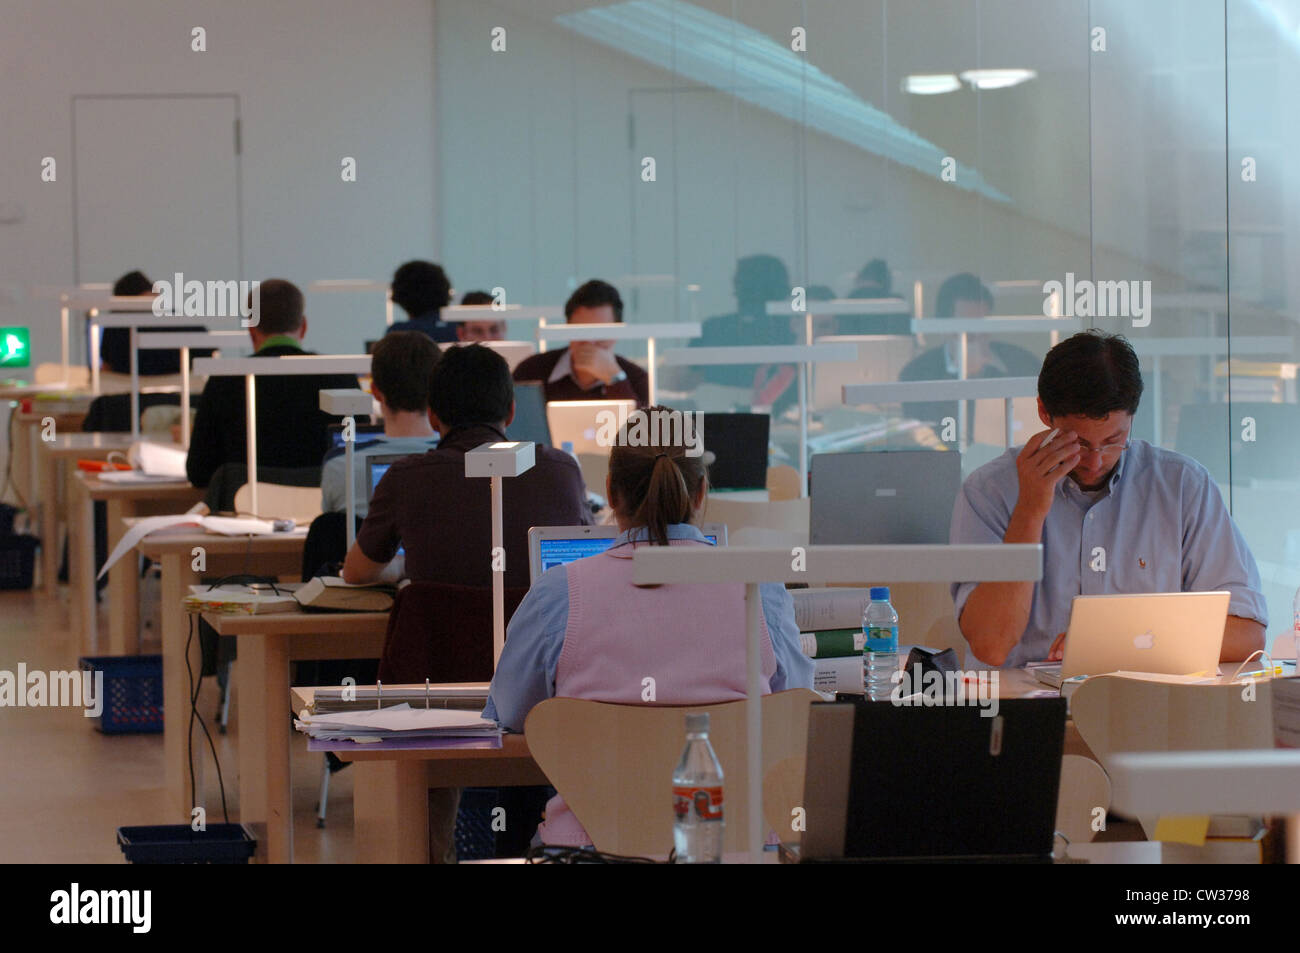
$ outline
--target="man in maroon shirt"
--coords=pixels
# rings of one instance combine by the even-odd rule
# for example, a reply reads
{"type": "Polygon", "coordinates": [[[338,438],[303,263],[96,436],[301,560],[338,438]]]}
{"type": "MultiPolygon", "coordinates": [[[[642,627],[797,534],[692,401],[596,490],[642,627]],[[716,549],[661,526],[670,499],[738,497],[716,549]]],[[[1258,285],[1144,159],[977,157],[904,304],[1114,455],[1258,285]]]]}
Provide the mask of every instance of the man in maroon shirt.
{"type": "MultiPolygon", "coordinates": [[[[405,550],[405,575],[413,580],[487,588],[492,584],[490,481],[465,477],[465,453],[484,444],[506,440],[505,430],[514,416],[513,386],[506,361],[489,348],[475,344],[447,349],[429,377],[429,420],[441,438],[437,448],[394,462],[373,492],[367,515],[346,558],[343,575],[347,582],[375,581],[402,546],[405,550]]],[[[506,482],[502,494],[506,587],[528,587],[527,531],[531,526],[591,524],[581,471],[571,454],[537,445],[534,468],[506,482]]]]}
{"type": "MultiPolygon", "coordinates": [[[[542,381],[546,401],[559,400],[635,399],[640,408],[648,405],[648,374],[636,364],[614,354],[614,340],[574,341],[568,347],[531,356],[518,364],[514,372],[515,381],[542,381]]],[[[617,289],[603,281],[593,279],[578,287],[565,304],[566,321],[571,324],[621,323],[623,303],[617,289]]]]}

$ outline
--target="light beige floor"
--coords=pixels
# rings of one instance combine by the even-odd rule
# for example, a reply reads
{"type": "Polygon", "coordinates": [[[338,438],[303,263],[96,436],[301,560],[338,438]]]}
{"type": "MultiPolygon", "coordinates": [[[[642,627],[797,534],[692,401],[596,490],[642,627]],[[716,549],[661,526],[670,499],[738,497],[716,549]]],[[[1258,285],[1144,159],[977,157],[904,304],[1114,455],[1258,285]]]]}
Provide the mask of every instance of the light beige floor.
{"type": "MultiPolygon", "coordinates": [[[[80,863],[123,863],[115,836],[116,827],[173,822],[162,813],[163,750],[161,734],[103,736],[80,709],[0,707],[0,863],[37,862],[80,863]]],[[[29,671],[76,670],[79,649],[68,632],[67,587],[61,585],[53,598],[34,592],[0,592],[0,669],[15,673],[21,660],[29,671]]],[[[305,739],[295,735],[293,749],[295,857],[299,863],[350,863],[354,860],[351,770],[339,771],[331,780],[327,829],[316,829],[315,812],[322,756],[307,752],[305,739]]],[[[237,738],[239,733],[237,671],[228,736],[218,734],[214,725],[218,694],[215,678],[204,679],[198,711],[208,721],[221,762],[231,820],[238,820],[237,738]]],[[[209,823],[222,821],[216,772],[211,765],[211,752],[205,745],[200,755],[207,760],[206,783],[209,823]]],[[[101,631],[106,631],[107,605],[101,607],[101,631]]]]}

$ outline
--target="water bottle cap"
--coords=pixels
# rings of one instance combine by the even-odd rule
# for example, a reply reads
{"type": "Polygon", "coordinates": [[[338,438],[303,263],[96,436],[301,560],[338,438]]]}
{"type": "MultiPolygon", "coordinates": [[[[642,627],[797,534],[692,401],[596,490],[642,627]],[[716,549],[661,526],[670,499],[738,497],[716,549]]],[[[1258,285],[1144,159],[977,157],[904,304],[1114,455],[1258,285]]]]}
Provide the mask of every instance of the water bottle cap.
{"type": "Polygon", "coordinates": [[[710,726],[710,717],[708,712],[702,713],[690,713],[686,715],[686,729],[688,733],[708,733],[710,726]]]}
{"type": "Polygon", "coordinates": [[[870,599],[874,601],[888,601],[890,597],[890,591],[888,587],[880,586],[880,587],[870,587],[870,599]]]}

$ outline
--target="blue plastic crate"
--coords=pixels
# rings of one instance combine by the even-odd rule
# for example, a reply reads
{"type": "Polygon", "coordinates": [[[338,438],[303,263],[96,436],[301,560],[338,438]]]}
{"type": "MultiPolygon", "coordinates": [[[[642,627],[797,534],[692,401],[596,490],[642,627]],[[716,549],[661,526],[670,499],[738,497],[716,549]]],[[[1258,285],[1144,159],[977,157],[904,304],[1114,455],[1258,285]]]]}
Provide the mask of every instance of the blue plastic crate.
{"type": "Polygon", "coordinates": [[[38,538],[28,535],[0,535],[0,590],[30,590],[33,583],[35,556],[39,543],[38,538]]]}
{"type": "Polygon", "coordinates": [[[141,655],[137,656],[117,656],[83,657],[80,661],[82,670],[103,671],[103,709],[98,728],[105,734],[134,733],[155,733],[163,731],[163,676],[161,655],[141,655]]]}
{"type": "Polygon", "coordinates": [[[117,829],[117,841],[128,862],[156,864],[234,864],[247,863],[254,854],[257,842],[241,824],[210,824],[205,831],[193,831],[189,825],[170,825],[122,827],[117,829]]]}
{"type": "Polygon", "coordinates": [[[496,788],[467,788],[462,790],[454,831],[454,840],[458,859],[462,861],[490,859],[496,857],[496,833],[492,828],[492,810],[499,802],[496,788]]]}

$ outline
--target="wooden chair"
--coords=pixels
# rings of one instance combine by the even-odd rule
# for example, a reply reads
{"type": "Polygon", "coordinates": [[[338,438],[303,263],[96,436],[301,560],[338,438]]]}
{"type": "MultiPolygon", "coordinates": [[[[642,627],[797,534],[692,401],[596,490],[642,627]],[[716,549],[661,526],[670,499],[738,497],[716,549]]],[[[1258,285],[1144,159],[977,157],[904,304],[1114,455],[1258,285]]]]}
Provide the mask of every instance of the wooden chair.
{"type": "Polygon", "coordinates": [[[739,501],[711,495],[706,501],[699,522],[721,522],[727,524],[729,545],[757,545],[786,546],[807,545],[809,536],[810,502],[807,498],[775,501],[739,501]]]}
{"type": "Polygon", "coordinates": [[[1099,807],[1103,821],[1111,803],[1111,786],[1105,771],[1096,761],[1079,755],[1065,754],[1063,758],[1056,816],[1056,830],[1064,835],[1072,845],[1092,841],[1098,832],[1094,823],[1099,807]]]}
{"type": "Polygon", "coordinates": [[[65,379],[63,364],[59,363],[40,363],[34,368],[32,377],[33,383],[39,385],[55,383],[65,383],[69,388],[78,389],[88,389],[90,384],[90,369],[84,366],[70,365],[67,369],[67,374],[65,379]]]}
{"type": "MultiPolygon", "coordinates": [[[[673,845],[671,777],[685,744],[685,714],[704,711],[710,713],[710,740],[724,772],[724,851],[745,851],[747,800],[745,785],[747,748],[744,701],[677,707],[613,704],[557,697],[540,703],[527,715],[525,733],[531,754],[600,850],[623,855],[665,857],[673,845]]],[[[765,696],[762,700],[764,739],[763,766],[763,804],[767,825],[789,841],[795,808],[802,806],[809,705],[819,698],[809,689],[796,689],[765,696]]]]}
{"type": "Polygon", "coordinates": [[[250,484],[245,483],[236,492],[234,501],[235,511],[241,514],[249,514],[266,519],[291,519],[300,524],[310,524],[321,512],[321,491],[319,487],[302,487],[257,481],[258,513],[252,513],[250,484]]]}
{"type": "Polygon", "coordinates": [[[800,498],[800,480],[798,471],[792,466],[785,464],[768,467],[766,478],[766,484],[769,495],[769,500],[774,501],[794,500],[800,498]]]}
{"type": "MultiPolygon", "coordinates": [[[[1257,749],[1273,747],[1271,682],[1259,679],[1248,686],[1241,683],[1181,684],[1129,676],[1105,675],[1087,679],[1072,695],[1069,710],[1082,740],[1109,774],[1112,753],[1127,752],[1257,749]],[[1247,690],[1255,693],[1253,701],[1242,696],[1247,690]]],[[[1156,817],[1139,817],[1149,839],[1155,831],[1156,817]]]]}

